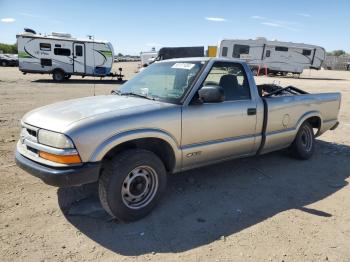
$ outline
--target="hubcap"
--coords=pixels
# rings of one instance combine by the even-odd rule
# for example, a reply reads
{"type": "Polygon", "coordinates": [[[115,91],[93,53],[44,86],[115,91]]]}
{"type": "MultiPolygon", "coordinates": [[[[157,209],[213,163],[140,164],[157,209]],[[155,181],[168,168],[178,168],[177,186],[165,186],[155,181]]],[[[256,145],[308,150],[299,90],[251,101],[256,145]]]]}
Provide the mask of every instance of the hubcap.
{"type": "Polygon", "coordinates": [[[301,138],[301,143],[305,151],[309,152],[310,151],[311,151],[313,144],[313,137],[312,130],[306,127],[302,129],[301,138]]]}
{"type": "Polygon", "coordinates": [[[155,195],[157,191],[158,187],[158,177],[154,169],[148,166],[139,166],[131,171],[125,178],[123,182],[121,191],[122,199],[125,205],[130,208],[135,209],[139,209],[147,205],[151,202],[155,195]]]}

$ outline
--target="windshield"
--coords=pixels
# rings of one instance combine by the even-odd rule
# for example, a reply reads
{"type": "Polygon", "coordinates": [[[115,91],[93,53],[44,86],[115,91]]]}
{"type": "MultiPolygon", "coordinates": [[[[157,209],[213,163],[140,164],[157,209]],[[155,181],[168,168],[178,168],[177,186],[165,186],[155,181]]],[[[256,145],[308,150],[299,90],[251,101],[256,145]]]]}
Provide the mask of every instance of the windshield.
{"type": "Polygon", "coordinates": [[[187,62],[167,62],[155,63],[146,68],[120,87],[115,93],[121,95],[136,95],[141,97],[173,103],[179,103],[180,100],[191,85],[204,63],[203,61],[187,62]]]}

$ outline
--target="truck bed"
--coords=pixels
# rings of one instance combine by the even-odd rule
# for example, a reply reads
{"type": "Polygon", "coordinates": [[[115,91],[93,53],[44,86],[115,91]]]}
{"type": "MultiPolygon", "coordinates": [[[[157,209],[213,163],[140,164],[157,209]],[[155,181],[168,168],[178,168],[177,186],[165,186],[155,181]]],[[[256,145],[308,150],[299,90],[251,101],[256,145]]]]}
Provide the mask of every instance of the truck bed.
{"type": "Polygon", "coordinates": [[[276,85],[263,84],[257,86],[259,94],[264,101],[265,129],[265,138],[264,145],[262,149],[262,153],[266,153],[274,150],[278,147],[283,148],[289,145],[293,140],[304,118],[311,114],[316,116],[314,125],[319,128],[315,132],[317,137],[337,124],[337,117],[340,107],[340,103],[341,97],[340,93],[325,93],[311,94],[292,86],[283,87],[276,85]]]}

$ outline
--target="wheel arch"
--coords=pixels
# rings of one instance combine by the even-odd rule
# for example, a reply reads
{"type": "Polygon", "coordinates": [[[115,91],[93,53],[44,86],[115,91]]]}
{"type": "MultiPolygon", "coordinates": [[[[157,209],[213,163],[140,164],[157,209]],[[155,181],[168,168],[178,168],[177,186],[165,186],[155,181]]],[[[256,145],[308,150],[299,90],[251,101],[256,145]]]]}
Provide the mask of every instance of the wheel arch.
{"type": "Polygon", "coordinates": [[[103,142],[95,151],[90,158],[90,162],[103,161],[120,152],[127,149],[146,149],[156,154],[163,162],[168,172],[172,173],[178,171],[181,166],[181,151],[176,140],[166,132],[159,130],[133,130],[116,135],[103,142]]]}
{"type": "Polygon", "coordinates": [[[313,128],[317,129],[316,136],[320,135],[320,133],[322,125],[322,117],[319,111],[312,111],[306,113],[299,119],[296,130],[298,131],[303,123],[305,122],[309,122],[313,128]]]}

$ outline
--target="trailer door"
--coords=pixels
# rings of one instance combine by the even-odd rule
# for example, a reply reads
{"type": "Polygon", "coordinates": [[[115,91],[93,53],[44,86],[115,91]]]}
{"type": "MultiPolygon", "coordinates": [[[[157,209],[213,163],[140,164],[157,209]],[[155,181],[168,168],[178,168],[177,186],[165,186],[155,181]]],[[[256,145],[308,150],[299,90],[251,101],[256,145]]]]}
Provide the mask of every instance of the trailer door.
{"type": "Polygon", "coordinates": [[[74,63],[74,73],[85,73],[85,48],[84,44],[80,43],[74,43],[73,45],[74,53],[73,57],[74,63]]]}

